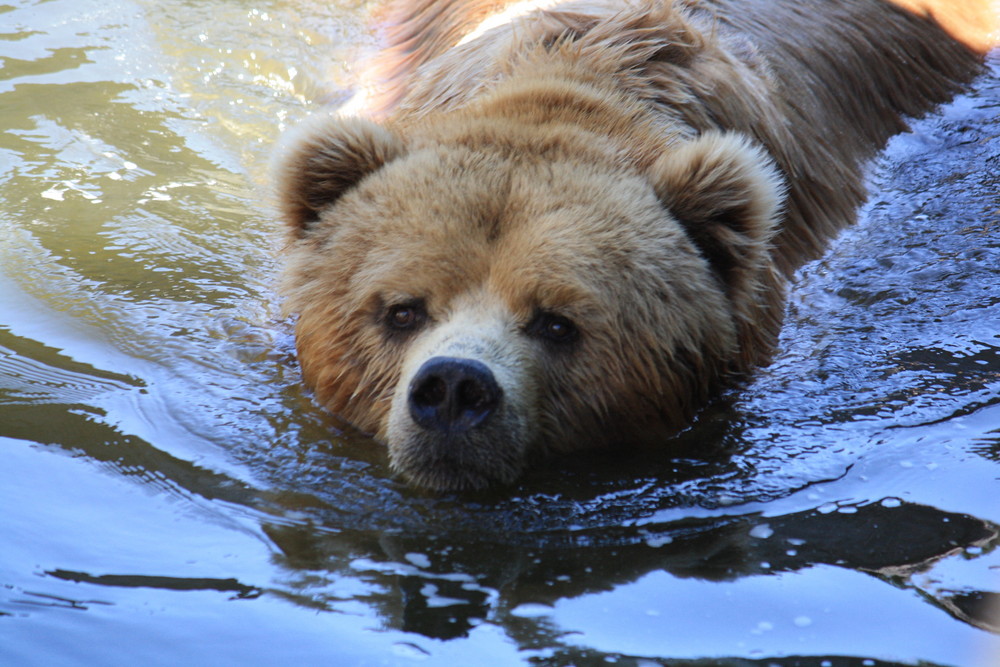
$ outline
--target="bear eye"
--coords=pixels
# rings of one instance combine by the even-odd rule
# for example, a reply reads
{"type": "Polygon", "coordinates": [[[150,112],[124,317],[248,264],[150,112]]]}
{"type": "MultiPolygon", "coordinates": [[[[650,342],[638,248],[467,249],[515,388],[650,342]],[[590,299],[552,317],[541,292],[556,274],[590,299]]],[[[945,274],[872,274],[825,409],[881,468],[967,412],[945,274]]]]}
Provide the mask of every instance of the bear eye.
{"type": "Polygon", "coordinates": [[[526,329],[528,334],[554,343],[565,344],[574,342],[578,337],[579,333],[575,324],[569,318],[546,311],[538,311],[526,329]]]}
{"type": "Polygon", "coordinates": [[[390,306],[386,309],[383,321],[388,328],[394,331],[401,332],[413,330],[419,327],[423,323],[426,318],[426,311],[422,300],[413,300],[390,306]]]}

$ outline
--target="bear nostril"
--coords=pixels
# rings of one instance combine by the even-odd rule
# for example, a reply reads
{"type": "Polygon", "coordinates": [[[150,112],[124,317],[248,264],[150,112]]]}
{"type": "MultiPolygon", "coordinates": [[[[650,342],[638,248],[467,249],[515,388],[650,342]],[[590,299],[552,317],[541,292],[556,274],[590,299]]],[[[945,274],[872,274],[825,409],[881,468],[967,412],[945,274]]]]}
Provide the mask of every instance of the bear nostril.
{"type": "Polygon", "coordinates": [[[444,401],[447,396],[447,385],[440,377],[434,376],[430,376],[411,393],[410,400],[422,407],[429,408],[434,408],[440,405],[444,401]]]}
{"type": "Polygon", "coordinates": [[[435,357],[422,364],[411,382],[408,397],[410,413],[415,422],[426,429],[444,432],[461,432],[478,426],[486,420],[499,404],[502,391],[493,374],[487,366],[475,360],[446,357],[435,357]]]}
{"type": "Polygon", "coordinates": [[[456,399],[457,403],[460,408],[473,409],[484,407],[489,401],[488,393],[478,381],[474,380],[465,380],[458,385],[456,399]]]}

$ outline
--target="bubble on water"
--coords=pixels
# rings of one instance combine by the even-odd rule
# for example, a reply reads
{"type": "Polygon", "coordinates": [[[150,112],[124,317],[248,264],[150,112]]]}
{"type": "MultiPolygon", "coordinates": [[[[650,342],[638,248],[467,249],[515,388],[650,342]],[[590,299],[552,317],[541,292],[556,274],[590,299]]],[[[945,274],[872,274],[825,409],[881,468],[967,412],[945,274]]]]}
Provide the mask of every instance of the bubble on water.
{"type": "Polygon", "coordinates": [[[645,538],[645,542],[649,547],[657,548],[669,544],[673,541],[673,537],[666,535],[647,535],[645,538]]]}
{"type": "Polygon", "coordinates": [[[762,539],[766,539],[770,537],[775,533],[769,524],[764,524],[758,524],[751,529],[749,533],[751,537],[762,539]]]}
{"type": "Polygon", "coordinates": [[[427,555],[420,553],[407,553],[403,558],[416,567],[423,569],[426,569],[430,567],[430,560],[427,555]]]}
{"type": "Polygon", "coordinates": [[[538,603],[525,603],[518,606],[511,610],[511,615],[528,618],[546,616],[550,614],[552,610],[549,606],[538,603]]]}

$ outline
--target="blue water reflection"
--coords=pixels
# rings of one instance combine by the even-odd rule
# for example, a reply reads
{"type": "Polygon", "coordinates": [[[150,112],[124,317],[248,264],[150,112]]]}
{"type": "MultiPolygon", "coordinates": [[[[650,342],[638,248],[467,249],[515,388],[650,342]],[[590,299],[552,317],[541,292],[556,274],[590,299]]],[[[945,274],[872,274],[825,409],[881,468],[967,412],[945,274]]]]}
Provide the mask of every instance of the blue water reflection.
{"type": "Polygon", "coordinates": [[[362,30],[366,7],[215,0],[197,4],[51,0],[2,7],[0,111],[9,130],[0,139],[0,536],[0,664],[404,664],[411,663],[674,664],[892,664],[988,665],[1000,651],[1000,502],[1000,138],[1000,60],[971,92],[893,141],[871,173],[872,200],[825,257],[800,271],[775,362],[707,408],[694,426],[662,450],[590,455],[536,465],[514,488],[471,496],[431,496],[408,488],[390,475],[381,447],[315,408],[300,387],[289,335],[273,297],[279,239],[265,201],[269,147],[287,121],[349,93],[348,61],[371,40],[362,30]]]}

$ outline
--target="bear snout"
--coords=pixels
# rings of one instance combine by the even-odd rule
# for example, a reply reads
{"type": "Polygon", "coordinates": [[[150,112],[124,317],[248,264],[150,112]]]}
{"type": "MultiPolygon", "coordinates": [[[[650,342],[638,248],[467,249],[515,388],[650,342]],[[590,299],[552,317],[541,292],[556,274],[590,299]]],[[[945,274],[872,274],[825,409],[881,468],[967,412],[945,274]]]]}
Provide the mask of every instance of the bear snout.
{"type": "Polygon", "coordinates": [[[412,342],[404,359],[382,435],[388,448],[391,467],[415,485],[440,491],[484,488],[495,483],[509,483],[516,478],[525,465],[526,453],[538,440],[539,373],[536,341],[522,335],[512,315],[500,306],[491,307],[488,299],[479,295],[471,304],[458,299],[451,301],[449,317],[430,323],[412,342]]]}
{"type": "Polygon", "coordinates": [[[409,412],[414,422],[425,429],[447,434],[464,432],[479,426],[489,418],[500,404],[503,393],[492,371],[483,363],[473,359],[439,356],[427,360],[418,370],[409,386],[408,397],[409,412]]]}

